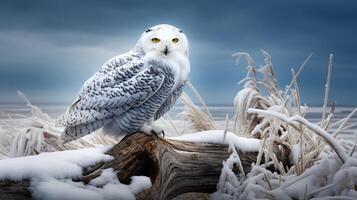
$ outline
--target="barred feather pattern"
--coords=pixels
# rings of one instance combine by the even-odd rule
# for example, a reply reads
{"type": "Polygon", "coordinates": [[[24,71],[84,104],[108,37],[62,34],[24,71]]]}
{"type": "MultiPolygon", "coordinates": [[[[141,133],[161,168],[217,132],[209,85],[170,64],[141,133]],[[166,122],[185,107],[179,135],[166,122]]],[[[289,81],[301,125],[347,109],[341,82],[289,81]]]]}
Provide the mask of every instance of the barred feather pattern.
{"type": "Polygon", "coordinates": [[[87,135],[92,132],[97,130],[101,128],[105,125],[111,122],[113,120],[111,118],[107,118],[103,119],[100,119],[100,120],[89,123],[86,123],[74,126],[67,126],[62,134],[62,140],[67,142],[70,141],[80,138],[87,135]]]}
{"type": "Polygon", "coordinates": [[[169,95],[165,101],[161,106],[157,112],[155,113],[154,120],[156,120],[163,116],[166,113],[173,107],[178,99],[181,95],[183,91],[186,82],[185,80],[182,84],[178,85],[176,89],[169,95]]]}
{"type": "Polygon", "coordinates": [[[116,57],[105,63],[100,71],[99,71],[84,84],[79,94],[79,98],[72,105],[64,115],[58,119],[58,124],[66,126],[64,133],[62,135],[63,141],[70,141],[84,136],[104,126],[104,130],[115,130],[115,135],[128,134],[138,131],[145,122],[152,118],[157,119],[170,109],[176,101],[181,93],[184,83],[181,84],[174,90],[175,75],[170,67],[160,62],[151,62],[149,66],[145,66],[140,56],[142,56],[140,51],[132,51],[131,53],[116,57]]]}
{"type": "MultiPolygon", "coordinates": [[[[101,70],[96,73],[89,79],[85,82],[80,91],[77,99],[69,108],[64,115],[60,116],[57,120],[57,125],[62,126],[72,126],[89,123],[100,119],[101,118],[110,118],[114,116],[112,110],[119,109],[119,103],[125,103],[116,98],[128,90],[123,88],[133,84],[134,80],[127,82],[126,81],[132,78],[144,69],[144,64],[141,59],[143,53],[140,48],[134,48],[134,49],[125,54],[114,57],[108,61],[103,65],[101,70]],[[111,90],[109,95],[107,94],[108,90],[111,90]],[[117,103],[114,102],[119,100],[117,103]]],[[[136,85],[131,87],[140,88],[140,85],[136,85]]],[[[121,99],[126,99],[123,95],[121,99]]],[[[139,81],[138,83],[144,84],[139,81]]],[[[133,98],[129,98],[128,101],[133,98]]]]}
{"type": "MultiPolygon", "coordinates": [[[[136,107],[141,107],[146,104],[153,103],[157,103],[157,101],[152,102],[149,100],[156,100],[156,98],[165,98],[165,96],[160,94],[160,90],[152,97],[148,96],[151,94],[158,88],[168,87],[172,88],[172,86],[168,84],[164,84],[165,76],[161,70],[158,70],[156,66],[151,65],[142,73],[134,77],[135,83],[132,84],[136,87],[133,87],[131,91],[130,89],[124,90],[120,97],[125,97],[123,102],[122,100],[118,104],[118,100],[116,101],[115,97],[111,98],[109,96],[110,102],[121,105],[118,107],[113,107],[109,105],[103,109],[99,107],[104,105],[98,105],[92,109],[73,113],[71,118],[68,120],[73,120],[73,125],[67,126],[64,133],[64,138],[70,139],[70,140],[79,138],[84,136],[100,128],[114,120],[111,118],[116,118],[116,113],[120,114],[130,111],[136,107]],[[132,101],[132,97],[137,94],[135,91],[139,91],[145,93],[140,96],[140,101],[132,101]],[[149,98],[143,105],[140,104],[149,98]],[[105,118],[99,118],[104,114],[105,118]]],[[[123,129],[124,131],[117,130],[121,133],[127,133],[129,132],[123,129]]],[[[149,115],[151,112],[144,112],[144,114],[149,115]]],[[[134,124],[132,123],[125,126],[134,126],[134,124]]]]}
{"type": "Polygon", "coordinates": [[[89,92],[100,92],[100,88],[110,87],[112,86],[116,86],[116,84],[124,82],[136,75],[140,71],[144,68],[144,64],[141,59],[143,55],[142,51],[139,49],[135,49],[126,54],[120,55],[113,58],[105,63],[100,71],[98,71],[95,75],[85,82],[80,93],[80,94],[85,94],[89,92]]]}
{"type": "MultiPolygon", "coordinates": [[[[146,101],[140,105],[132,107],[121,115],[117,117],[110,123],[103,128],[104,132],[109,134],[116,135],[119,133],[123,135],[135,133],[142,127],[144,123],[148,121],[155,115],[156,115],[159,110],[167,100],[169,96],[174,93],[171,92],[174,85],[174,81],[175,77],[171,69],[167,66],[159,65],[162,73],[165,78],[163,83],[159,90],[151,97],[146,101]]],[[[168,105],[164,105],[165,109],[164,110],[168,111],[168,105]]],[[[173,105],[176,101],[170,100],[173,105]]],[[[173,97],[172,97],[172,99],[178,99],[173,97]]]]}

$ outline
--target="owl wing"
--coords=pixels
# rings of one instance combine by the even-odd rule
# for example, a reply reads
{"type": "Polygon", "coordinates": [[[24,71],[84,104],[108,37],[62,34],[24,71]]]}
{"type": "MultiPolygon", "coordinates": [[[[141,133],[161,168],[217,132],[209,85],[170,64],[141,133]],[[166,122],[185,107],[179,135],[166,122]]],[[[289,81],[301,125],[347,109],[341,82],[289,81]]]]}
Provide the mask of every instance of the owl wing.
{"type": "Polygon", "coordinates": [[[128,52],[128,53],[117,56],[109,60],[102,66],[101,70],[96,73],[84,83],[78,96],[75,100],[66,111],[67,112],[73,111],[78,106],[81,99],[85,98],[86,94],[95,93],[94,91],[98,91],[102,88],[109,87],[122,82],[126,81],[131,78],[135,75],[140,71],[141,71],[144,65],[141,61],[136,53],[132,52],[128,52]]]}
{"type": "Polygon", "coordinates": [[[153,65],[149,65],[148,67],[144,67],[136,74],[132,73],[132,68],[137,68],[137,65],[142,65],[142,61],[136,63],[130,62],[119,69],[114,69],[105,73],[96,74],[85,83],[81,91],[77,100],[72,105],[64,115],[59,118],[58,123],[59,125],[68,126],[76,126],[82,124],[86,124],[100,120],[109,119],[124,112],[133,106],[138,106],[144,102],[154,94],[161,86],[165,78],[158,68],[153,65]],[[120,76],[119,71],[126,75],[126,77],[120,76]]]}

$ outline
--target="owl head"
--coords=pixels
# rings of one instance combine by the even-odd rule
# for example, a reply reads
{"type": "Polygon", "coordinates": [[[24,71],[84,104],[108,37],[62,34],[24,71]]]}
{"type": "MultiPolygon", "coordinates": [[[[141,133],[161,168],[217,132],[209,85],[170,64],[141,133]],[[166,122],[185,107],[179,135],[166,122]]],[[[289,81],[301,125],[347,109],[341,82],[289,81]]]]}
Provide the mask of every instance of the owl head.
{"type": "Polygon", "coordinates": [[[149,54],[153,56],[164,58],[172,58],[178,56],[183,56],[188,57],[188,41],[185,34],[178,28],[174,26],[166,24],[160,24],[162,25],[157,25],[150,28],[143,32],[140,38],[138,43],[142,48],[145,54],[149,54]]]}

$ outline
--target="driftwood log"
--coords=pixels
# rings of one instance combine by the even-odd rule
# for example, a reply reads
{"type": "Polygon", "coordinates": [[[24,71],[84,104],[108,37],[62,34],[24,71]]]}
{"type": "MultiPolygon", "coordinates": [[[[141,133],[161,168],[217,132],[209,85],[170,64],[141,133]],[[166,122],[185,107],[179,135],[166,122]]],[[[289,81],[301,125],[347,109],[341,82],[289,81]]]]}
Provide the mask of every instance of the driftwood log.
{"type": "MultiPolygon", "coordinates": [[[[151,136],[142,133],[138,133],[124,139],[107,153],[116,158],[112,161],[87,171],[84,175],[84,181],[88,182],[92,179],[100,175],[102,169],[111,168],[118,172],[118,177],[121,182],[126,183],[130,183],[130,177],[136,175],[142,175],[150,177],[153,186],[148,190],[137,195],[137,199],[154,199],[163,200],[171,199],[181,194],[192,192],[211,193],[216,191],[216,187],[221,171],[223,161],[229,157],[228,147],[226,145],[209,143],[197,143],[168,140],[151,136]]],[[[251,164],[256,161],[257,152],[251,153],[245,153],[239,152],[243,167],[245,171],[250,171],[251,164]]]]}
{"type": "MultiPolygon", "coordinates": [[[[141,175],[150,177],[153,187],[136,195],[138,199],[169,200],[179,195],[191,192],[206,193],[211,193],[216,191],[216,187],[221,171],[223,161],[229,157],[228,146],[226,145],[210,143],[198,143],[177,141],[148,135],[141,133],[137,133],[124,138],[110,150],[106,153],[115,157],[112,161],[104,163],[99,163],[83,170],[83,177],[80,181],[87,183],[94,178],[99,176],[102,170],[108,168],[113,168],[117,173],[119,180],[123,183],[128,183],[131,181],[130,177],[137,175],[141,175]]],[[[19,183],[7,181],[0,182],[0,199],[31,199],[31,196],[27,189],[30,184],[25,180],[19,183]]],[[[245,153],[238,151],[245,172],[249,172],[252,163],[256,161],[257,152],[247,152],[245,153]]]]}

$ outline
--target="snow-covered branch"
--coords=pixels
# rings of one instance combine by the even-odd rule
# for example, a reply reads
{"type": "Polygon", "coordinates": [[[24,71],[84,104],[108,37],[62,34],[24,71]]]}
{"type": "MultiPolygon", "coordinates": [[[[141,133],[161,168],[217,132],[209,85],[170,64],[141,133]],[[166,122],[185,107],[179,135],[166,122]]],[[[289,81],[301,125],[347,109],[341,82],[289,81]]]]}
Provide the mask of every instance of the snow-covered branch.
{"type": "Polygon", "coordinates": [[[248,109],[249,114],[250,113],[256,113],[262,116],[268,117],[272,117],[277,118],[287,123],[292,125],[296,125],[296,121],[302,124],[309,129],[324,139],[335,151],[343,163],[347,160],[348,156],[344,150],[344,148],[337,141],[333,136],[323,129],[317,125],[310,122],[304,118],[300,116],[297,115],[292,117],[288,117],[280,113],[274,111],[270,111],[258,109],[252,109],[254,108],[248,109]]]}

